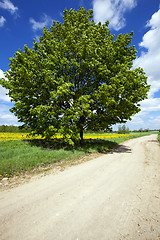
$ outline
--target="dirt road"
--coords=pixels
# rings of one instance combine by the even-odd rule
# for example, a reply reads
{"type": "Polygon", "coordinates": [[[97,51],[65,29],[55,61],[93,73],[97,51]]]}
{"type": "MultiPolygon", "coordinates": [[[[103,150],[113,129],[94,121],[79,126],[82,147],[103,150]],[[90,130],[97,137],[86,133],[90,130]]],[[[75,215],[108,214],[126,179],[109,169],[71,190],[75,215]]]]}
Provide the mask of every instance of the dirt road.
{"type": "Polygon", "coordinates": [[[67,169],[63,172],[46,176],[9,190],[2,191],[0,194],[0,239],[3,240],[121,240],[152,240],[156,240],[160,239],[160,147],[158,143],[156,134],[127,141],[119,148],[94,160],[67,169]]]}

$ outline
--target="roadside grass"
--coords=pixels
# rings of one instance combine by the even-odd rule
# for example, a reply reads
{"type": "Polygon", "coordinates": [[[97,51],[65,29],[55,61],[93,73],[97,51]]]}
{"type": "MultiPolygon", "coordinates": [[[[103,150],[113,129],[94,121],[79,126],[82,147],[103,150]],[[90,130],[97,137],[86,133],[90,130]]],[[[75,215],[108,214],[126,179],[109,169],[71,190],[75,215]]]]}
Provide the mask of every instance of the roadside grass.
{"type": "MultiPolygon", "coordinates": [[[[66,163],[72,160],[74,161],[80,158],[80,157],[88,155],[92,153],[106,153],[115,147],[120,143],[130,139],[147,135],[152,134],[150,131],[149,133],[145,133],[121,134],[122,135],[116,134],[86,133],[84,137],[84,144],[81,146],[72,147],[64,143],[62,138],[58,138],[48,141],[39,138],[35,139],[23,140],[10,140],[9,134],[7,139],[3,138],[0,142],[0,179],[7,177],[7,178],[19,175],[24,173],[29,172],[35,169],[44,168],[48,166],[48,168],[61,161],[66,163]]],[[[18,135],[20,139],[20,135],[18,135]]]]}
{"type": "Polygon", "coordinates": [[[160,144],[160,131],[158,134],[158,140],[160,144]]]}
{"type": "Polygon", "coordinates": [[[13,175],[17,175],[22,174],[28,171],[30,171],[41,166],[41,167],[46,166],[52,163],[53,164],[62,160],[66,161],[71,159],[80,157],[82,155],[81,151],[69,149],[67,150],[63,149],[57,149],[51,150],[48,145],[46,148],[40,145],[34,143],[30,141],[20,141],[16,140],[14,141],[6,141],[0,142],[0,178],[8,177],[12,177],[13,175]]]}

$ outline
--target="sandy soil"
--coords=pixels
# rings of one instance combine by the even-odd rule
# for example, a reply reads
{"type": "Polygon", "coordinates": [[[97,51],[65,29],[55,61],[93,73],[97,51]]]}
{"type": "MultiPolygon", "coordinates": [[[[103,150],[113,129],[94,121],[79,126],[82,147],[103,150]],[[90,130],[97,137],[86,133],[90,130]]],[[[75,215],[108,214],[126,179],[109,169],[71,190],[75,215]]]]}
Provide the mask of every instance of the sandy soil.
{"type": "Polygon", "coordinates": [[[93,160],[69,168],[64,171],[57,174],[51,174],[31,181],[17,187],[0,192],[0,239],[5,240],[102,240],[160,240],[160,147],[157,140],[157,135],[152,135],[131,140],[126,142],[112,152],[104,155],[93,160]]]}

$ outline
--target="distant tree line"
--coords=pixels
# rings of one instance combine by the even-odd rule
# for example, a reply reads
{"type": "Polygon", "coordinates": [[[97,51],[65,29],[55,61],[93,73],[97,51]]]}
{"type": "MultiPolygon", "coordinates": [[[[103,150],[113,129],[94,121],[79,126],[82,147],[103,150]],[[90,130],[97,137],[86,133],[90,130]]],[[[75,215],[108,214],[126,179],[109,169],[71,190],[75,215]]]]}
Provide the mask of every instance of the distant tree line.
{"type": "Polygon", "coordinates": [[[116,131],[120,134],[123,134],[131,132],[136,132],[134,133],[139,132],[146,132],[159,131],[160,133],[160,128],[159,130],[155,129],[150,130],[149,128],[144,128],[146,129],[140,128],[139,130],[135,130],[131,131],[129,128],[124,125],[122,127],[121,124],[118,128],[118,131],[116,131]]]}
{"type": "MultiPolygon", "coordinates": [[[[139,133],[140,132],[152,132],[156,131],[155,132],[159,131],[160,133],[160,129],[151,129],[147,128],[143,129],[141,128],[138,130],[130,130],[129,127],[128,127],[124,125],[120,126],[122,125],[119,125],[118,130],[114,131],[113,128],[110,127],[110,129],[105,129],[102,131],[98,131],[101,133],[112,133],[110,132],[114,133],[123,134],[127,134],[131,132],[139,133]]],[[[88,133],[92,132],[92,133],[95,131],[91,131],[88,133]]]]}
{"type": "Polygon", "coordinates": [[[10,125],[12,126],[5,125],[1,125],[0,128],[0,132],[5,132],[20,133],[29,133],[30,131],[30,129],[23,128],[20,126],[16,126],[10,125]]]}
{"type": "Polygon", "coordinates": [[[132,132],[149,132],[150,131],[149,128],[145,129],[140,128],[139,130],[135,130],[132,132]]]}
{"type": "MultiPolygon", "coordinates": [[[[135,130],[131,131],[129,128],[124,125],[122,127],[121,124],[118,128],[118,131],[113,131],[113,129],[111,127],[107,129],[102,130],[104,131],[99,131],[99,133],[107,133],[116,132],[114,133],[118,132],[119,134],[123,134],[131,132],[144,132],[155,131],[159,131],[160,133],[160,129],[156,130],[158,129],[151,130],[147,128],[148,129],[144,129],[140,128],[139,130],[135,130]]],[[[11,126],[5,125],[1,125],[0,128],[0,132],[6,132],[25,133],[29,133],[32,131],[28,128],[25,128],[21,126],[17,126],[9,125],[11,126]]],[[[92,133],[97,131],[85,131],[85,133],[92,133]]]]}

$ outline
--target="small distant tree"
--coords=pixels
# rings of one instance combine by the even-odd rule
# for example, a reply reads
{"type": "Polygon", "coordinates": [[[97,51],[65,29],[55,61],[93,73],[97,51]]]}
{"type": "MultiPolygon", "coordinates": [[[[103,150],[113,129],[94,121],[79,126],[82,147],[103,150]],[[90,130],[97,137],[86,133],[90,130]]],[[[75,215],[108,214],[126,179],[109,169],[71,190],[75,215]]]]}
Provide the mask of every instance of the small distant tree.
{"type": "Polygon", "coordinates": [[[11,110],[25,126],[31,129],[33,133],[40,134],[49,139],[58,132],[66,138],[70,136],[70,143],[81,141],[83,144],[83,134],[84,130],[90,130],[94,131],[106,129],[110,126],[117,123],[124,123],[140,110],[139,102],[145,99],[149,90],[149,85],[147,85],[147,78],[142,68],[132,69],[134,60],[136,59],[136,49],[131,44],[133,33],[121,34],[116,37],[112,35],[108,27],[108,21],[104,24],[94,22],[92,10],[86,11],[83,7],[76,11],[72,9],[64,11],[63,23],[54,21],[50,29],[43,28],[43,35],[39,39],[39,43],[34,40],[33,47],[29,49],[25,44],[24,50],[18,50],[10,60],[10,69],[4,74],[8,80],[4,79],[0,80],[1,85],[9,90],[9,97],[15,102],[14,106],[11,110]]]}
{"type": "Polygon", "coordinates": [[[144,128],[144,132],[149,132],[149,128],[145,129],[144,128]]]}
{"type": "Polygon", "coordinates": [[[121,124],[118,128],[118,133],[121,134],[122,133],[122,129],[121,124]]]}
{"type": "Polygon", "coordinates": [[[1,127],[0,125],[0,132],[6,132],[7,125],[6,127],[6,125],[2,125],[1,127]]]}
{"type": "Polygon", "coordinates": [[[130,132],[129,127],[124,126],[126,125],[121,126],[121,124],[118,128],[118,133],[121,134],[129,133],[130,132]]]}
{"type": "Polygon", "coordinates": [[[122,127],[122,133],[126,133],[126,126],[124,124],[122,127]]]}
{"type": "Polygon", "coordinates": [[[126,128],[126,133],[129,133],[130,131],[129,127],[126,128]]]}
{"type": "Polygon", "coordinates": [[[143,132],[143,129],[141,128],[140,127],[139,132],[143,132]]]}

